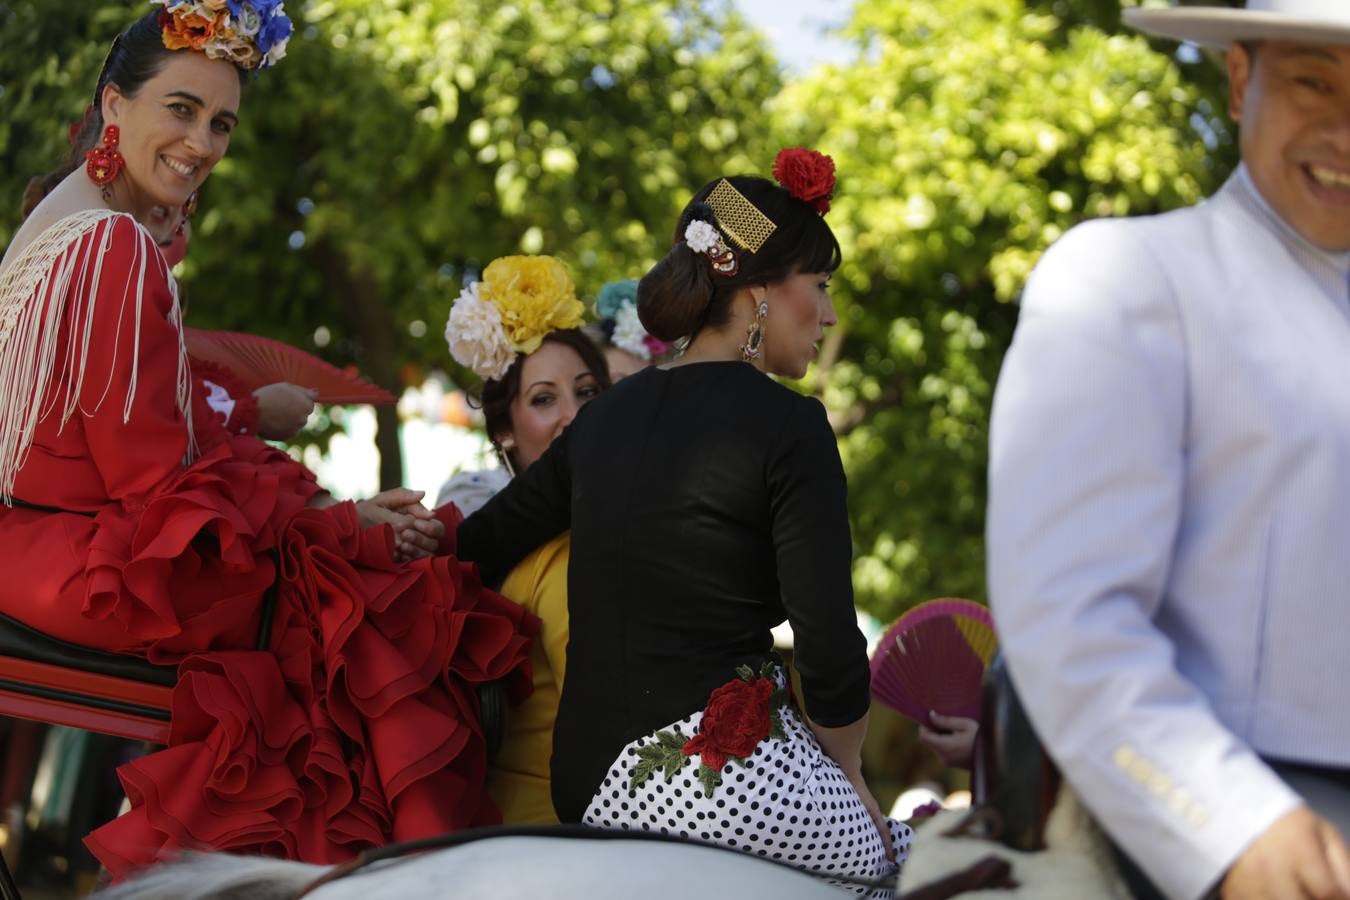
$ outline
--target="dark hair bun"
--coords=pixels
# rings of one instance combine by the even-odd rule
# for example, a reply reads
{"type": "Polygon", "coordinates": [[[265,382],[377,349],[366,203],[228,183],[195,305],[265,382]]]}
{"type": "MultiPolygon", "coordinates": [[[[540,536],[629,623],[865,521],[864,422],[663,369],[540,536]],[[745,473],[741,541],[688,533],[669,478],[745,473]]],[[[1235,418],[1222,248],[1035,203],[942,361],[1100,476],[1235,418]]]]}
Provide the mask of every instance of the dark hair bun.
{"type": "Polygon", "coordinates": [[[735,273],[715,273],[707,256],[689,249],[684,234],[692,220],[709,221],[723,236],[727,235],[707,200],[723,179],[716,179],[701,188],[679,216],[671,250],[639,282],[637,306],[641,323],[651,335],[668,342],[694,336],[701,328],[717,329],[731,321],[733,298],[745,287],[778,283],[795,272],[834,272],[842,260],[838,241],[815,206],[792,196],[784,188],[768,180],[752,176],[727,176],[725,180],[776,226],[761,246],[754,253],[729,241],[727,246],[736,256],[738,264],[735,273]]]}
{"type": "Polygon", "coordinates": [[[672,342],[693,334],[701,325],[714,292],[713,274],[706,256],[691,250],[682,238],[639,282],[637,294],[637,311],[643,327],[653,336],[663,341],[672,342]]]}

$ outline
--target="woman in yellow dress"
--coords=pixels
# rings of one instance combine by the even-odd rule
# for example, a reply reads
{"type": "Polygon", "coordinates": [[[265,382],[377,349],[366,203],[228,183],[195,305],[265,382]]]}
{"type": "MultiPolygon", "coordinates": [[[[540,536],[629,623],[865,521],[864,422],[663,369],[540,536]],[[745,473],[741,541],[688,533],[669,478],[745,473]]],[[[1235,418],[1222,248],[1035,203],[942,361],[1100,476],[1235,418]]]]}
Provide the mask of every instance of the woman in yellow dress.
{"type": "MultiPolygon", "coordinates": [[[[481,396],[486,429],[504,469],[512,475],[525,471],[570,423],[580,407],[611,385],[604,354],[580,329],[583,309],[564,264],[551,257],[504,257],[488,265],[481,281],[470,285],[453,304],[445,334],[453,357],[484,379],[481,396]]],[[[539,617],[542,627],[531,649],[534,690],[529,698],[510,712],[505,740],[488,772],[488,791],[501,810],[505,824],[545,824],[558,822],[551,798],[550,761],[554,726],[565,669],[568,634],[567,582],[570,536],[566,532],[541,545],[511,570],[501,586],[501,593],[539,617]]]]}

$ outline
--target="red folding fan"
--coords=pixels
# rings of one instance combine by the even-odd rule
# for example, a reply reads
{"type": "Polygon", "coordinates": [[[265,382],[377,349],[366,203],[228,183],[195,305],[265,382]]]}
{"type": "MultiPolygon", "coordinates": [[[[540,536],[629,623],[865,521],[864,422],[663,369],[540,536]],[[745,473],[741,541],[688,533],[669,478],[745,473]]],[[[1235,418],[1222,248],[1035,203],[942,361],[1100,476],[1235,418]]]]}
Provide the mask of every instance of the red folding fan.
{"type": "Polygon", "coordinates": [[[886,630],[871,661],[872,692],[879,701],[916,722],[928,725],[930,710],[949,716],[979,717],[983,674],[998,644],[989,610],[969,600],[949,598],[926,601],[908,611],[886,630]]]}
{"type": "Polygon", "coordinates": [[[355,375],[342,370],[300,349],[268,338],[242,333],[183,328],[187,351],[191,357],[222,366],[234,375],[251,391],[268,384],[286,382],[319,391],[318,402],[332,404],[391,404],[397,401],[391,393],[355,375]]]}

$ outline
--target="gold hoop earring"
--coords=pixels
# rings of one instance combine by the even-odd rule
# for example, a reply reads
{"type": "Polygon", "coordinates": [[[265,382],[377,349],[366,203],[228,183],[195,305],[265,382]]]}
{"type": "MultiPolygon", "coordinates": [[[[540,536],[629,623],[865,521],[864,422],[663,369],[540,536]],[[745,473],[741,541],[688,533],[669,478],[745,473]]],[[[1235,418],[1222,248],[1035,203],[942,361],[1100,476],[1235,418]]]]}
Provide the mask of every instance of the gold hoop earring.
{"type": "Polygon", "coordinates": [[[752,362],[759,360],[761,356],[764,337],[766,332],[765,322],[768,312],[767,300],[761,299],[755,308],[755,315],[747,330],[747,340],[740,348],[743,361],[752,362]]]}

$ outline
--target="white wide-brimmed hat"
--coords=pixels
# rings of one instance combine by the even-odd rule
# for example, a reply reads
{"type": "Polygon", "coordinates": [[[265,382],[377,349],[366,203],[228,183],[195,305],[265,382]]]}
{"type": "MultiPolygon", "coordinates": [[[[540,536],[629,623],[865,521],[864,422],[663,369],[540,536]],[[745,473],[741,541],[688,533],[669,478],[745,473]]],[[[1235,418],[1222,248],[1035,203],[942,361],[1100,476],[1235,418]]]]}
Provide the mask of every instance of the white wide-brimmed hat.
{"type": "Polygon", "coordinates": [[[1245,9],[1209,6],[1197,6],[1163,9],[1125,9],[1122,16],[1128,25],[1148,33],[1214,47],[1226,47],[1236,42],[1254,40],[1277,40],[1323,44],[1350,44],[1350,0],[1248,0],[1245,9]]]}

